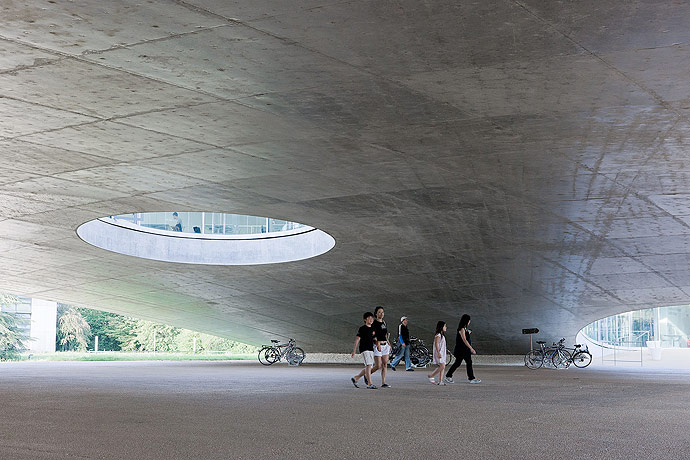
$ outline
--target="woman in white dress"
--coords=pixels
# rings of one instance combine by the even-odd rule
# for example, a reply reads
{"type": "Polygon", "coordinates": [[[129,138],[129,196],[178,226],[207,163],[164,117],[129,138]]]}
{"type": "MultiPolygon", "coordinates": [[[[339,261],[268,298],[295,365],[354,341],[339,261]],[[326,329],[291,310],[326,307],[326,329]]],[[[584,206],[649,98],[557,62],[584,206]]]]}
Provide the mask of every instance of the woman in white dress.
{"type": "Polygon", "coordinates": [[[435,334],[433,346],[433,363],[439,366],[435,371],[428,375],[429,382],[433,384],[446,385],[446,384],[443,380],[444,372],[446,364],[446,343],[445,332],[447,329],[447,324],[443,321],[438,321],[435,334]],[[437,383],[435,377],[438,373],[439,378],[437,383]]]}

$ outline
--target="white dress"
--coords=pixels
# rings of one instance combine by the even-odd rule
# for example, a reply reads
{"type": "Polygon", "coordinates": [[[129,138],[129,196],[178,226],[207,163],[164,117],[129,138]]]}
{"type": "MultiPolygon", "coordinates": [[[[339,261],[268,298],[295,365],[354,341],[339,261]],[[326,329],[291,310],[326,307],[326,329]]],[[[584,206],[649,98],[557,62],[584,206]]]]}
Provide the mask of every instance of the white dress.
{"type": "Polygon", "coordinates": [[[436,341],[436,337],[440,337],[440,341],[439,346],[441,351],[441,355],[439,356],[436,345],[433,345],[433,364],[446,364],[446,341],[445,337],[441,334],[436,334],[434,339],[434,343],[436,341]]]}

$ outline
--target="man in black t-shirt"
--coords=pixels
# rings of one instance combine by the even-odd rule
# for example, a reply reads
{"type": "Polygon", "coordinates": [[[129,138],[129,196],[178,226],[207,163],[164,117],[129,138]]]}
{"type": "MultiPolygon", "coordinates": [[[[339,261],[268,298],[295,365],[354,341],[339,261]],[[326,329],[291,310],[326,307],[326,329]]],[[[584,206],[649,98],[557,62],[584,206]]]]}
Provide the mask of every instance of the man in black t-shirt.
{"type": "Polygon", "coordinates": [[[359,346],[359,351],[362,355],[365,367],[361,372],[350,380],[356,388],[359,388],[358,380],[363,376],[368,384],[367,389],[376,389],[371,380],[371,369],[374,363],[375,331],[372,326],[374,319],[374,315],[370,312],[366,312],[363,316],[365,324],[359,328],[351,356],[354,357],[358,344],[359,346]]]}

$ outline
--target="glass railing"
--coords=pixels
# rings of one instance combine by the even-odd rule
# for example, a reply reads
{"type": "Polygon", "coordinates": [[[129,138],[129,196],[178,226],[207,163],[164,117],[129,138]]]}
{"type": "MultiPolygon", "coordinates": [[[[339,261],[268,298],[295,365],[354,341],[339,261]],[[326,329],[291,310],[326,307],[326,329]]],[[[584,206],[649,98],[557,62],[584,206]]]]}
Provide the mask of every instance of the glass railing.
{"type": "Polygon", "coordinates": [[[303,228],[307,229],[311,227],[299,223],[283,220],[263,217],[233,214],[209,212],[149,212],[147,213],[135,213],[110,216],[115,221],[124,221],[142,227],[165,231],[214,235],[244,235],[261,234],[281,232],[303,228]]]}

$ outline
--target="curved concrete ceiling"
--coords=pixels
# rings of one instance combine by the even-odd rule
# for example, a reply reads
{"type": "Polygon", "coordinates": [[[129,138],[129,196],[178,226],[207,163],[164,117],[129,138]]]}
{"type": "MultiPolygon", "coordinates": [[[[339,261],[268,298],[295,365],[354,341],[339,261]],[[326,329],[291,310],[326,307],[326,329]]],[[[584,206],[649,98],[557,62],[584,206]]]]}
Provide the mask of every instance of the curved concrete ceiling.
{"type": "Polygon", "coordinates": [[[477,348],[483,352],[513,352],[524,348],[523,327],[540,327],[543,337],[571,336],[592,320],[630,309],[690,302],[689,110],[690,4],[679,2],[577,1],[417,2],[308,1],[277,2],[198,0],[90,2],[3,2],[0,11],[0,290],[119,312],[201,330],[257,344],[277,336],[294,337],[309,350],[348,351],[363,311],[384,304],[390,324],[406,313],[413,334],[429,338],[438,318],[454,325],[463,312],[472,314],[477,348]],[[336,248],[317,258],[282,265],[239,267],[194,266],[142,260],[103,251],[81,242],[74,231],[82,223],[105,215],[175,209],[265,215],[310,224],[336,237],[336,248]]]}

